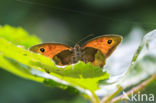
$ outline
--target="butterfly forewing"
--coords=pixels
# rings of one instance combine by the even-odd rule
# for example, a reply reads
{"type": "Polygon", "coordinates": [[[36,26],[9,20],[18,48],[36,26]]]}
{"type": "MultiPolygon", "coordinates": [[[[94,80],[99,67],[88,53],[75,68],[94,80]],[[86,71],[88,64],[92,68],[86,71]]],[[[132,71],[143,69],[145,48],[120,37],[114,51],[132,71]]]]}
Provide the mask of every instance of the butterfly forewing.
{"type": "Polygon", "coordinates": [[[122,37],[118,35],[105,35],[103,36],[97,37],[87,42],[83,45],[83,48],[89,47],[94,48],[99,50],[103,53],[106,58],[111,55],[111,54],[115,49],[121,41],[122,39],[122,37]]]}
{"type": "Polygon", "coordinates": [[[30,50],[31,51],[36,52],[34,53],[39,53],[46,56],[50,58],[53,58],[54,56],[62,51],[66,50],[70,50],[72,48],[63,44],[55,43],[42,43],[44,44],[39,44],[31,47],[30,50]]]}

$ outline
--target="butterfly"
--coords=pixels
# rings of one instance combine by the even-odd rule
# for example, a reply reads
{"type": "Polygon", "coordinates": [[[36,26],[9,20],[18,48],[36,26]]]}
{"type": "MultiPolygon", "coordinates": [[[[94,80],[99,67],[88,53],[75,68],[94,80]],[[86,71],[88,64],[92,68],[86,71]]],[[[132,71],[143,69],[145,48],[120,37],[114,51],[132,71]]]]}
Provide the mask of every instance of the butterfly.
{"type": "Polygon", "coordinates": [[[37,53],[39,53],[52,59],[56,64],[56,65],[63,66],[77,63],[78,61],[82,61],[85,63],[86,63],[90,62],[92,65],[101,67],[102,69],[105,64],[106,59],[108,58],[120,43],[122,39],[122,36],[118,35],[101,35],[103,36],[96,37],[88,41],[81,46],[79,44],[75,44],[74,48],[60,43],[45,43],[36,45],[31,47],[30,50],[31,51],[37,53]]]}

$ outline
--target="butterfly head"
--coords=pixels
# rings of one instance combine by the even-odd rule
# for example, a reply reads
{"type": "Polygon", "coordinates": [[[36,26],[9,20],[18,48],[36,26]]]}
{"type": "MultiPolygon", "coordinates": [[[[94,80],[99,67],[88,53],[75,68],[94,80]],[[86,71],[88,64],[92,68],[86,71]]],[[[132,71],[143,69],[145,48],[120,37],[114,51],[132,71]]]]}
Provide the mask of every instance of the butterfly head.
{"type": "Polygon", "coordinates": [[[75,44],[74,49],[75,50],[79,50],[80,49],[80,45],[79,44],[75,44]]]}

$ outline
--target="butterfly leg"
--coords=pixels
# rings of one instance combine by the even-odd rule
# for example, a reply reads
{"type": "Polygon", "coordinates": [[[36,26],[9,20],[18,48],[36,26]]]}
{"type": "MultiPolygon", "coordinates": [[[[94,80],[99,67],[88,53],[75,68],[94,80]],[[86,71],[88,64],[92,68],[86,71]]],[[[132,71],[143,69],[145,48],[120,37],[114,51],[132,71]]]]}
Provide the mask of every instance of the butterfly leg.
{"type": "Polygon", "coordinates": [[[75,57],[74,56],[70,59],[72,59],[72,69],[74,69],[74,65],[75,57]]]}
{"type": "Polygon", "coordinates": [[[87,64],[88,63],[88,59],[87,61],[86,56],[85,56],[82,58],[84,63],[87,64]]]}
{"type": "Polygon", "coordinates": [[[82,61],[85,63],[86,63],[85,57],[83,56],[81,60],[82,61]]]}

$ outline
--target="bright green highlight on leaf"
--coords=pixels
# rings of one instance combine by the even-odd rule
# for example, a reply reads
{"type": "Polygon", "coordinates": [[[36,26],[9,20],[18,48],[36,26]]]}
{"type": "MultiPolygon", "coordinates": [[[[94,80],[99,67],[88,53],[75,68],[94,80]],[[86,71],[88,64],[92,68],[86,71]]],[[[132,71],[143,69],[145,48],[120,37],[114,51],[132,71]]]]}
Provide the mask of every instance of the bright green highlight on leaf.
{"type": "Polygon", "coordinates": [[[33,45],[40,43],[40,41],[37,37],[28,35],[26,31],[21,28],[14,28],[7,25],[8,26],[0,27],[0,67],[6,70],[19,76],[39,82],[47,84],[53,86],[57,86],[65,89],[70,88],[74,88],[84,94],[91,98],[92,102],[99,102],[98,98],[97,97],[94,92],[99,88],[98,82],[104,80],[108,79],[109,77],[108,73],[102,71],[102,69],[98,67],[92,66],[90,63],[86,64],[82,62],[80,62],[74,65],[70,65],[63,68],[64,67],[57,67],[53,62],[51,59],[41,55],[33,53],[21,47],[17,47],[17,45],[20,45],[26,47],[24,48],[28,48],[33,45]]]}
{"type": "Polygon", "coordinates": [[[9,41],[11,41],[13,44],[18,45],[23,45],[27,48],[28,48],[33,45],[37,44],[41,42],[40,39],[39,39],[34,35],[31,36],[29,35],[28,34],[24,29],[20,27],[14,28],[10,26],[6,25],[4,27],[0,27],[0,37],[2,37],[9,41]]]}

